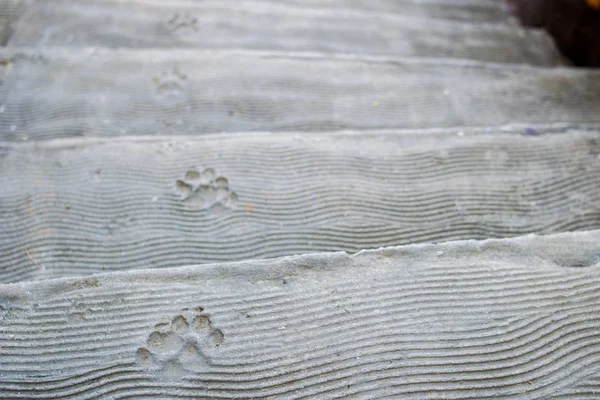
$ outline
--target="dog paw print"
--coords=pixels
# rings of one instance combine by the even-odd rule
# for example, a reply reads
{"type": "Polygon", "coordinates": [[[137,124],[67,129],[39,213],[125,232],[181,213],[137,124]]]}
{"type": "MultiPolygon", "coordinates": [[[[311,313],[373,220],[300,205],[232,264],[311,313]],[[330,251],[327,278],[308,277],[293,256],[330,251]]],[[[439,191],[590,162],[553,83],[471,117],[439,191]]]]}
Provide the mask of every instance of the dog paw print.
{"type": "Polygon", "coordinates": [[[230,209],[234,207],[237,202],[237,195],[230,190],[228,181],[225,177],[217,176],[216,172],[211,168],[204,168],[201,173],[198,169],[191,169],[187,171],[182,179],[176,181],[176,190],[184,202],[197,206],[202,209],[209,209],[217,205],[230,209]]]}
{"type": "Polygon", "coordinates": [[[73,302],[67,314],[67,318],[69,322],[83,322],[89,319],[91,315],[92,310],[84,304],[79,302],[73,302]]]}
{"type": "Polygon", "coordinates": [[[224,333],[219,329],[214,328],[209,316],[200,312],[187,316],[183,313],[174,317],[169,323],[163,323],[156,325],[154,331],[148,336],[146,345],[137,349],[136,360],[138,365],[148,372],[154,373],[157,377],[169,379],[177,379],[187,374],[203,373],[207,371],[210,365],[207,353],[222,344],[224,340],[224,333]]]}
{"type": "Polygon", "coordinates": [[[161,98],[169,98],[181,96],[185,91],[185,87],[187,79],[187,76],[176,67],[172,67],[164,70],[157,76],[152,78],[152,82],[155,87],[155,94],[161,98]]]}
{"type": "Polygon", "coordinates": [[[165,23],[165,25],[170,32],[174,35],[180,37],[184,37],[193,35],[197,33],[199,29],[198,22],[197,18],[188,14],[182,13],[174,13],[165,23]]]}
{"type": "Polygon", "coordinates": [[[135,222],[135,218],[125,215],[120,215],[110,220],[106,227],[107,232],[110,236],[128,227],[135,222]]]}

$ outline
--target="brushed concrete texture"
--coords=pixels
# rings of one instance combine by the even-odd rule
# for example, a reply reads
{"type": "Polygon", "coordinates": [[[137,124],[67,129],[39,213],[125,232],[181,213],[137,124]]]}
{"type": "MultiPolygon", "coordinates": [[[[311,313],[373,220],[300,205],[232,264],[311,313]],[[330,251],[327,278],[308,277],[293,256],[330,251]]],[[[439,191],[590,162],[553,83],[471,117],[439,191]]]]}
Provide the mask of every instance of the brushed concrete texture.
{"type": "Polygon", "coordinates": [[[555,123],[600,123],[600,71],[560,68],[545,69],[522,65],[490,64],[461,60],[361,57],[339,54],[291,53],[231,50],[168,50],[55,48],[42,50],[22,49],[1,49],[0,54],[0,74],[4,75],[0,93],[1,114],[0,131],[3,140],[51,139],[56,137],[190,134],[253,131],[309,131],[443,127],[458,126],[486,126],[516,123],[546,124],[555,123]]]}
{"type": "Polygon", "coordinates": [[[586,130],[556,126],[537,126],[537,130],[527,126],[500,129],[438,130],[269,134],[246,133],[199,136],[60,139],[42,142],[0,143],[0,281],[9,282],[144,268],[162,268],[193,264],[282,256],[317,251],[350,251],[410,243],[517,236],[529,233],[547,233],[600,228],[600,129],[591,126],[586,130]]]}
{"type": "Polygon", "coordinates": [[[120,273],[26,283],[0,285],[0,397],[4,399],[187,398],[234,399],[268,398],[279,399],[371,399],[375,398],[442,399],[576,399],[598,395],[600,367],[600,231],[537,237],[415,245],[363,252],[353,256],[342,253],[308,255],[268,260],[120,273]]]}
{"type": "Polygon", "coordinates": [[[548,66],[561,64],[561,59],[551,39],[542,31],[521,29],[507,23],[508,16],[499,11],[500,2],[448,1],[429,1],[417,3],[413,1],[372,1],[362,4],[347,1],[303,2],[264,0],[242,1],[148,1],[90,0],[83,2],[75,0],[59,0],[43,1],[23,1],[19,16],[13,21],[14,31],[8,44],[14,47],[99,47],[226,49],[231,48],[288,51],[311,51],[373,55],[386,55],[443,58],[462,58],[494,62],[509,62],[548,66]]]}

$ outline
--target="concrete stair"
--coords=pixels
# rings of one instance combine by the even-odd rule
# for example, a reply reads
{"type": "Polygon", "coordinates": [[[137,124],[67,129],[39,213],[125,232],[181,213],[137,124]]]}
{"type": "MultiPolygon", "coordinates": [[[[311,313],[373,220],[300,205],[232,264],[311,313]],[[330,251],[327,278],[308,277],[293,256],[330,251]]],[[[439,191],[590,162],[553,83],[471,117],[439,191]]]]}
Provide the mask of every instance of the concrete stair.
{"type": "Polygon", "coordinates": [[[569,68],[544,33],[520,28],[505,15],[501,0],[164,0],[0,0],[0,269],[0,399],[194,398],[219,399],[354,399],[595,398],[600,391],[598,268],[600,261],[600,71],[569,68]]]}

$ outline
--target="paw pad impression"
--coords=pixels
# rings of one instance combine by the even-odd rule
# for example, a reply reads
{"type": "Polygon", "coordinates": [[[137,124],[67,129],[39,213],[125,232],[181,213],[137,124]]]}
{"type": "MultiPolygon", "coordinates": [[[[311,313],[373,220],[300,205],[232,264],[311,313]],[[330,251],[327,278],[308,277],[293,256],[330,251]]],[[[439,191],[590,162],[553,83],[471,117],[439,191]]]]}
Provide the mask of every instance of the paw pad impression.
{"type": "Polygon", "coordinates": [[[211,168],[206,168],[201,172],[197,169],[191,169],[187,171],[182,179],[176,181],[176,190],[180,195],[184,202],[197,206],[202,209],[209,209],[218,204],[230,209],[234,207],[238,199],[236,194],[229,189],[229,182],[225,177],[217,176],[216,172],[211,168]]]}
{"type": "Polygon", "coordinates": [[[177,315],[168,323],[157,324],[147,338],[146,345],[137,349],[136,360],[139,366],[161,378],[170,379],[177,379],[188,373],[201,373],[206,372],[209,366],[209,362],[205,352],[220,346],[223,342],[224,336],[221,330],[213,327],[209,316],[199,312],[189,316],[177,315]]]}

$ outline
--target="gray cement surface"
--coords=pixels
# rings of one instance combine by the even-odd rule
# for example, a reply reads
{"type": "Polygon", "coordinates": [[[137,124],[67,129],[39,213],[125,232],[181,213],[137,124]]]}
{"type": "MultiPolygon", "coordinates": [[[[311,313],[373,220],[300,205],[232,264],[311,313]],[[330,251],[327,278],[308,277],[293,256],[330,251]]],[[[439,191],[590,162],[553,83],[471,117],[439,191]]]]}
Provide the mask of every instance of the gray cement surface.
{"type": "Polygon", "coordinates": [[[564,68],[544,69],[521,65],[485,64],[463,60],[434,60],[428,59],[360,57],[338,54],[265,52],[240,50],[222,51],[64,48],[39,50],[25,49],[4,49],[0,51],[0,72],[3,82],[0,92],[1,115],[0,126],[4,140],[25,140],[83,136],[161,135],[256,131],[309,131],[486,126],[516,123],[544,124],[559,123],[600,123],[600,72],[564,68]]]}
{"type": "Polygon", "coordinates": [[[0,270],[0,281],[9,282],[144,268],[164,268],[192,264],[273,257],[319,251],[349,251],[420,242],[509,237],[531,233],[549,233],[573,230],[600,229],[600,135],[594,126],[586,130],[555,127],[539,127],[539,135],[526,135],[523,127],[490,129],[289,134],[246,133],[189,137],[88,138],[0,144],[0,270]]]}
{"type": "Polygon", "coordinates": [[[491,399],[600,399],[600,190],[600,72],[565,67],[545,34],[516,27],[504,13],[501,0],[22,0],[0,0],[0,261],[0,399],[491,399]]]}
{"type": "Polygon", "coordinates": [[[268,398],[279,399],[362,399],[385,398],[418,399],[508,399],[573,399],[599,392],[600,342],[598,338],[600,303],[600,235],[599,231],[513,239],[457,242],[437,245],[415,245],[365,252],[352,256],[341,253],[297,256],[272,260],[120,273],[0,286],[0,397],[4,399],[189,398],[232,399],[268,398]]]}
{"type": "Polygon", "coordinates": [[[19,15],[13,22],[15,28],[8,45],[16,47],[32,47],[45,48],[54,46],[79,47],[185,48],[214,49],[240,48],[262,50],[332,52],[336,53],[444,58],[462,58],[493,62],[510,62],[546,66],[559,65],[561,59],[550,38],[541,31],[519,29],[506,23],[509,16],[498,12],[499,4],[453,1],[416,3],[412,1],[371,1],[361,7],[358,2],[334,1],[316,3],[284,1],[154,1],[132,2],[97,0],[83,2],[75,0],[57,0],[42,2],[36,0],[23,2],[19,15]]]}

